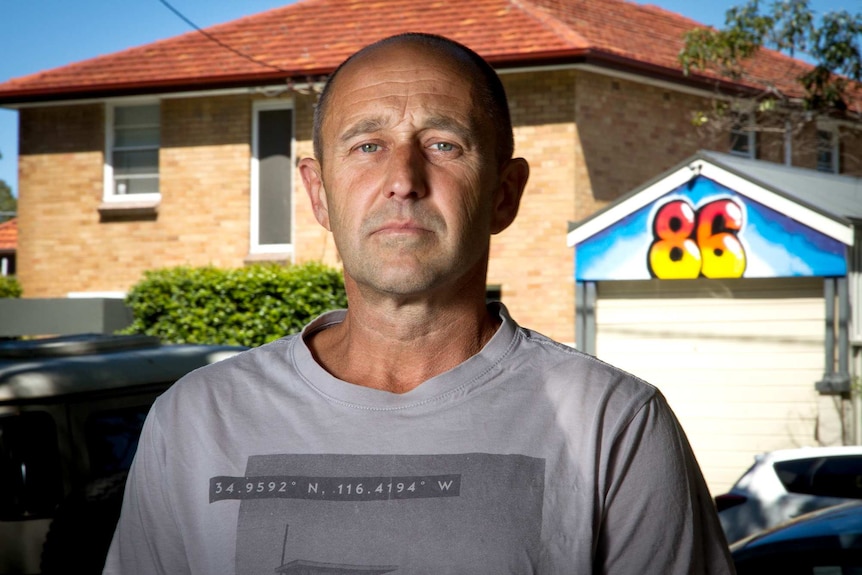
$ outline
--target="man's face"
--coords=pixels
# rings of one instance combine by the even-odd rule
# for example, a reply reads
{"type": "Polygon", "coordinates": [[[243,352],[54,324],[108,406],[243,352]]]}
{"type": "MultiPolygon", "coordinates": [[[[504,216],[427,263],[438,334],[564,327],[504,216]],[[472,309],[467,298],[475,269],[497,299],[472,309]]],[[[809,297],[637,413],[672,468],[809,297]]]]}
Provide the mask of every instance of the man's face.
{"type": "Polygon", "coordinates": [[[333,233],[347,275],[359,285],[379,293],[406,296],[422,294],[444,287],[459,289],[467,282],[484,282],[490,236],[506,227],[512,219],[499,215],[501,177],[495,153],[494,133],[487,115],[478,109],[472,85],[462,66],[408,42],[363,54],[339,73],[322,128],[323,153],[322,166],[300,167],[318,220],[333,233]]]}

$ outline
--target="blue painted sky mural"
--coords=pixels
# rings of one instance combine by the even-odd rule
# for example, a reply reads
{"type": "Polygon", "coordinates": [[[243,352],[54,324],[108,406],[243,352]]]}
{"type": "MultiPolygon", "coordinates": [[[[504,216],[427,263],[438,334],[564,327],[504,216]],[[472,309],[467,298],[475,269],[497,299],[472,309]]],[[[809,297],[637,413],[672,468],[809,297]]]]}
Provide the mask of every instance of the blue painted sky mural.
{"type": "Polygon", "coordinates": [[[710,179],[700,175],[648,205],[631,213],[575,246],[575,276],[577,281],[633,280],[656,278],[677,279],[698,277],[729,278],[735,277],[758,278],[847,275],[846,248],[844,244],[710,179]]]}

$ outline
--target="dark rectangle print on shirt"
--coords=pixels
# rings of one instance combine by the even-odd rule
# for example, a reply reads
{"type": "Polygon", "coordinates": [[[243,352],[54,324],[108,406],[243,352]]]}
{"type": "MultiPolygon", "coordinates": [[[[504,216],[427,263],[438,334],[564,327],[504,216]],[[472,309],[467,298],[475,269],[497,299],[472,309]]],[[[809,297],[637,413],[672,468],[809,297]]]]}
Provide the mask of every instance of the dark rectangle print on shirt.
{"type": "Polygon", "coordinates": [[[303,574],[444,573],[498,574],[532,572],[538,560],[544,486],[544,460],[522,455],[471,454],[437,455],[262,455],[249,458],[245,477],[213,476],[209,485],[211,505],[224,505],[239,500],[236,570],[238,575],[269,573],[303,574]]]}

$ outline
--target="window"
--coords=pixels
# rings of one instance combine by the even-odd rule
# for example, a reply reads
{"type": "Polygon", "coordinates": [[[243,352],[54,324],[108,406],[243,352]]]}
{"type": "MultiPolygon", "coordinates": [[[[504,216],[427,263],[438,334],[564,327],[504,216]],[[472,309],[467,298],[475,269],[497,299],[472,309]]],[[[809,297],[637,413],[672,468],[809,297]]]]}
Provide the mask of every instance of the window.
{"type": "Polygon", "coordinates": [[[106,201],[121,201],[158,199],[159,189],[160,106],[157,102],[140,105],[123,105],[109,106],[107,117],[108,134],[106,170],[106,186],[105,197],[106,201]]]}
{"type": "Polygon", "coordinates": [[[38,411],[0,416],[0,487],[0,520],[12,520],[51,516],[62,495],[62,475],[56,428],[53,418],[47,412],[38,411]]]}
{"type": "Polygon", "coordinates": [[[254,105],[252,142],[253,153],[251,171],[251,251],[257,253],[292,253],[293,175],[293,108],[288,102],[259,102],[254,105]]]}
{"type": "Polygon", "coordinates": [[[756,157],[755,142],[755,132],[750,125],[750,119],[746,116],[740,116],[738,120],[732,125],[730,135],[730,153],[736,155],[753,159],[756,157]]]}
{"type": "Polygon", "coordinates": [[[777,475],[788,492],[799,493],[828,497],[862,498],[862,456],[854,455],[842,456],[822,457],[775,462],[774,466],[777,475]]]}
{"type": "Polygon", "coordinates": [[[827,129],[817,129],[817,163],[816,167],[817,171],[829,173],[839,173],[839,158],[838,135],[835,130],[827,129]]]}
{"type": "Polygon", "coordinates": [[[0,254],[0,276],[16,276],[16,253],[7,253],[5,254],[0,254]]]}

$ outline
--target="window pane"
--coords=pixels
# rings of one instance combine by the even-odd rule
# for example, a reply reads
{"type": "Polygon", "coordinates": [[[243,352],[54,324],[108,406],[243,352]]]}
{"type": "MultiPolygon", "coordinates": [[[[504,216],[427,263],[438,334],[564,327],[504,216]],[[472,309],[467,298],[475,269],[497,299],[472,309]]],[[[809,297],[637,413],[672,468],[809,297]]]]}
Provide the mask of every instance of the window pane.
{"type": "Polygon", "coordinates": [[[116,148],[149,146],[158,147],[160,142],[160,131],[158,127],[152,128],[138,128],[134,129],[126,128],[116,130],[114,144],[116,148]]]}
{"type": "Polygon", "coordinates": [[[776,462],[774,467],[779,478],[789,492],[800,493],[822,496],[854,498],[862,498],[862,456],[844,456],[824,457],[776,462]]]}
{"type": "Polygon", "coordinates": [[[823,172],[831,173],[835,171],[835,165],[833,137],[832,131],[818,130],[817,135],[817,170],[823,172]]]}
{"type": "Polygon", "coordinates": [[[732,154],[752,158],[754,157],[754,135],[752,118],[745,114],[734,114],[734,119],[730,129],[730,151],[732,154]]]}
{"type": "Polygon", "coordinates": [[[113,157],[113,163],[114,173],[116,177],[138,174],[158,174],[158,150],[140,150],[138,151],[115,151],[113,157]]]}
{"type": "Polygon", "coordinates": [[[731,143],[730,147],[732,152],[741,155],[750,156],[750,147],[749,132],[735,130],[731,132],[731,143]]]}
{"type": "Polygon", "coordinates": [[[259,245],[272,245],[287,244],[291,243],[292,181],[293,164],[291,158],[292,120],[292,109],[260,111],[258,115],[258,138],[259,188],[258,192],[259,210],[259,234],[258,241],[259,245]]]}
{"type": "Polygon", "coordinates": [[[115,194],[120,195],[132,194],[155,193],[159,193],[159,181],[157,176],[152,177],[138,178],[117,178],[115,182],[115,194]]]}
{"type": "Polygon", "coordinates": [[[122,195],[131,194],[159,194],[160,105],[156,103],[139,106],[120,106],[113,108],[114,115],[111,157],[111,166],[113,173],[113,185],[112,194],[122,195]]]}
{"type": "Polygon", "coordinates": [[[156,104],[141,106],[127,106],[114,108],[114,123],[115,127],[130,126],[158,126],[160,123],[160,106],[156,104]]]}

